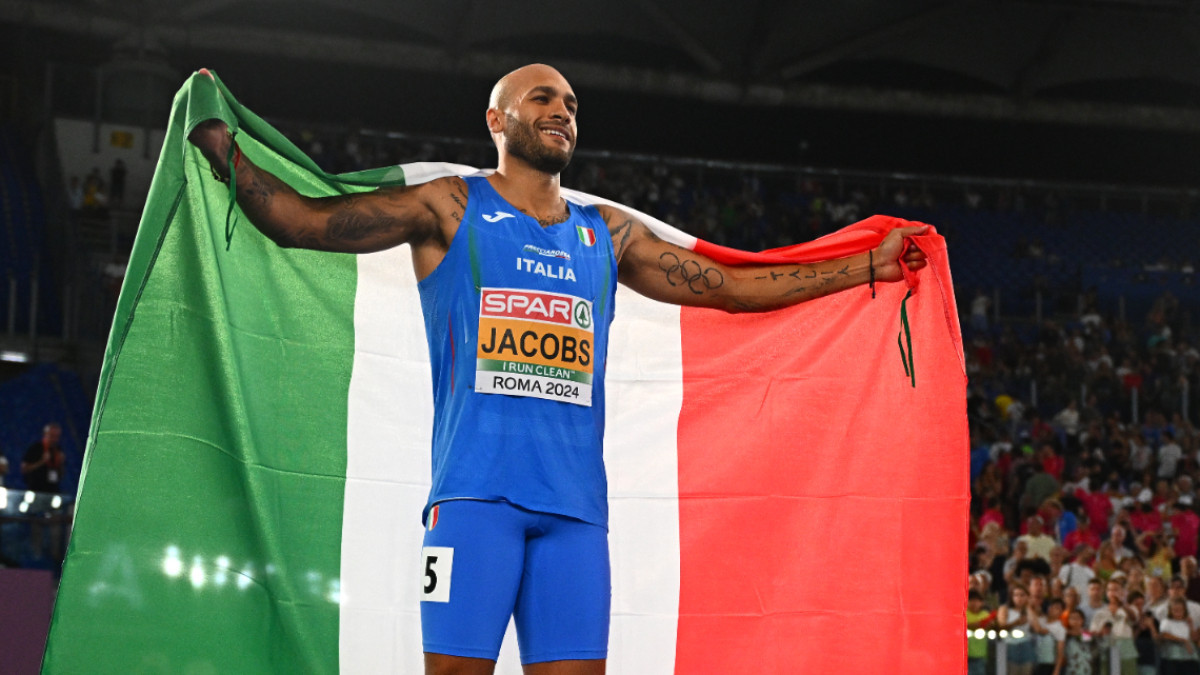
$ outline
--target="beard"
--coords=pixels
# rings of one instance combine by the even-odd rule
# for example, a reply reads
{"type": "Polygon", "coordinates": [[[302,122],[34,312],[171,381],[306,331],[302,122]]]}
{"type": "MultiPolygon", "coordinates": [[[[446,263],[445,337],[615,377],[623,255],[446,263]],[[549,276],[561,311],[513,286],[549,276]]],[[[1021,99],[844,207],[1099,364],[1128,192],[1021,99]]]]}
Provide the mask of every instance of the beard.
{"type": "Polygon", "coordinates": [[[574,147],[572,144],[565,152],[548,146],[541,140],[541,134],[530,124],[522,122],[512,115],[506,114],[508,128],[505,137],[505,151],[510,155],[524,161],[537,170],[548,174],[557,175],[567,167],[571,159],[574,147]]]}

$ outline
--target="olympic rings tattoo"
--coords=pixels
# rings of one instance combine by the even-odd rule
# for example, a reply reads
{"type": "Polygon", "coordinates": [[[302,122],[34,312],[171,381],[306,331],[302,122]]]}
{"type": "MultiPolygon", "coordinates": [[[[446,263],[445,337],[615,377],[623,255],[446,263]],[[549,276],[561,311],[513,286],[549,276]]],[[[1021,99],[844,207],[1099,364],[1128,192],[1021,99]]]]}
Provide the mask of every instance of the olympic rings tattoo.
{"type": "Polygon", "coordinates": [[[723,274],[717,269],[713,267],[703,269],[699,263],[694,260],[681,260],[675,253],[665,252],[660,255],[659,266],[666,274],[666,281],[673,286],[685,286],[693,293],[698,295],[722,286],[724,282],[723,274]]]}

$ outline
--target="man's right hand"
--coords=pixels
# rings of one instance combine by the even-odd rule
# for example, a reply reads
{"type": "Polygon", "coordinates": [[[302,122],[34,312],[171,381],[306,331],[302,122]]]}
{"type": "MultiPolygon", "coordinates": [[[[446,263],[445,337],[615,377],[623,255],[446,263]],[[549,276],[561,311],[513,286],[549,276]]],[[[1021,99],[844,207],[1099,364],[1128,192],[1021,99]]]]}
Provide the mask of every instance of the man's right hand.
{"type": "Polygon", "coordinates": [[[228,178],[227,158],[232,139],[228,131],[228,125],[223,121],[215,118],[204,121],[197,125],[189,135],[188,140],[198,148],[216,172],[223,178],[228,178]]]}
{"type": "MultiPolygon", "coordinates": [[[[350,253],[364,253],[382,250],[406,243],[414,244],[414,263],[420,279],[431,272],[441,260],[466,209],[467,191],[465,182],[460,177],[445,177],[415,186],[384,188],[370,192],[314,198],[303,196],[282,180],[240,155],[237,164],[237,201],[245,216],[265,235],[280,246],[350,253]]],[[[197,147],[220,179],[229,179],[229,154],[233,140],[224,121],[214,118],[198,123],[187,139],[197,147]]]]}

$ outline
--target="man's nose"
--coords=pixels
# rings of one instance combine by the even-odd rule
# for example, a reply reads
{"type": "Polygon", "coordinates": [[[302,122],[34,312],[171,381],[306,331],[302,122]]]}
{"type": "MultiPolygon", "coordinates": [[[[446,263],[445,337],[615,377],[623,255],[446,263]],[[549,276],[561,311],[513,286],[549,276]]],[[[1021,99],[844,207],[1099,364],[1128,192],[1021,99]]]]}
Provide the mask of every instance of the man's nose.
{"type": "Polygon", "coordinates": [[[570,119],[570,112],[566,106],[565,102],[559,99],[551,112],[551,117],[561,120],[566,121],[570,119]]]}

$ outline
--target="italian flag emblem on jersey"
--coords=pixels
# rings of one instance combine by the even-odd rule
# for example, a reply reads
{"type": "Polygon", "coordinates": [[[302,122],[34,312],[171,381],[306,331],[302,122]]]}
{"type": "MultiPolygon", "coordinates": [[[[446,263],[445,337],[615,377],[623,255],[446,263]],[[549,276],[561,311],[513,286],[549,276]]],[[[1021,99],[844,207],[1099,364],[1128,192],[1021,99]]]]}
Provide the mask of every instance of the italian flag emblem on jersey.
{"type": "Polygon", "coordinates": [[[596,237],[592,228],[581,226],[577,226],[577,233],[579,238],[582,243],[589,247],[594,245],[596,241],[596,237]]]}

